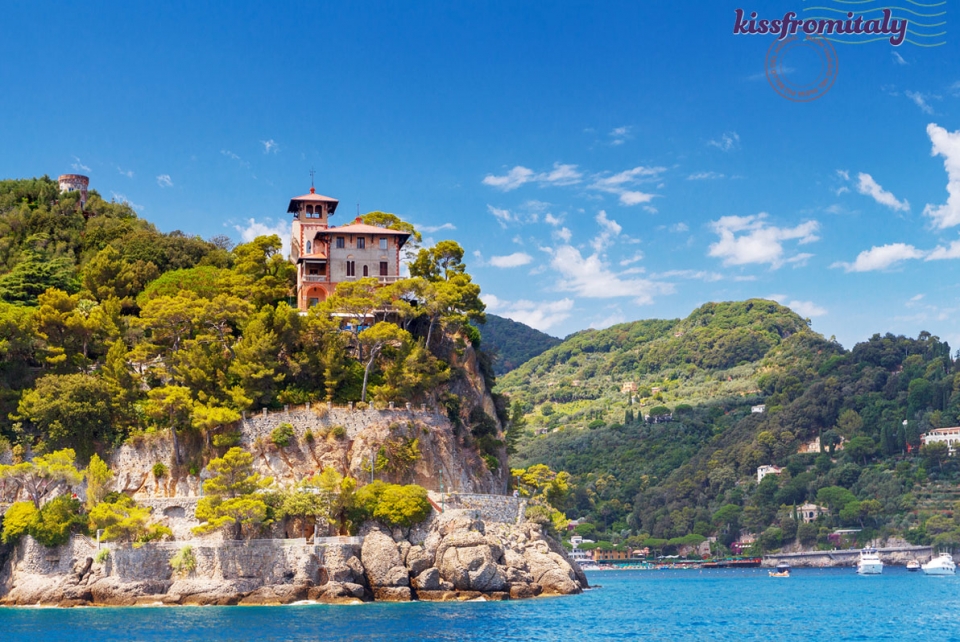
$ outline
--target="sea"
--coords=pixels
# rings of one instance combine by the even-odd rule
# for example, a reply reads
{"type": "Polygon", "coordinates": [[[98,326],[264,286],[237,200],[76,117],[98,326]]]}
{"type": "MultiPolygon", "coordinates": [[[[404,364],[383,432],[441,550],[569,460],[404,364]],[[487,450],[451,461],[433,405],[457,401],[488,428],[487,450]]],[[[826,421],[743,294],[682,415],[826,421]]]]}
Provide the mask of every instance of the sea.
{"type": "Polygon", "coordinates": [[[54,641],[175,640],[338,640],[351,641],[388,640],[469,641],[536,640],[553,641],[618,640],[831,640],[960,640],[960,576],[932,577],[888,566],[880,576],[860,577],[851,569],[796,569],[790,578],[769,578],[766,569],[613,571],[588,572],[588,578],[596,587],[580,595],[500,602],[426,603],[373,603],[353,606],[307,605],[256,607],[0,608],[0,640],[54,641]]]}

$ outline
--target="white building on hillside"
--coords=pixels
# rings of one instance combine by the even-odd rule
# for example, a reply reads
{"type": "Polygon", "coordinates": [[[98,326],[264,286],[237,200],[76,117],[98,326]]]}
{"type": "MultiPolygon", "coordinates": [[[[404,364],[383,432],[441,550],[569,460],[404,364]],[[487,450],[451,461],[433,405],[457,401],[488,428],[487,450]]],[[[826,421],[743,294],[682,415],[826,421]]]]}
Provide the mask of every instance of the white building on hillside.
{"type": "Polygon", "coordinates": [[[921,436],[921,444],[926,445],[932,443],[946,443],[949,449],[950,454],[953,454],[960,440],[960,427],[936,428],[922,435],[921,436]]]}
{"type": "Polygon", "coordinates": [[[770,465],[764,465],[757,468],[757,480],[758,484],[762,481],[764,477],[771,474],[775,474],[779,475],[782,471],[782,469],[776,466],[770,465]]]}

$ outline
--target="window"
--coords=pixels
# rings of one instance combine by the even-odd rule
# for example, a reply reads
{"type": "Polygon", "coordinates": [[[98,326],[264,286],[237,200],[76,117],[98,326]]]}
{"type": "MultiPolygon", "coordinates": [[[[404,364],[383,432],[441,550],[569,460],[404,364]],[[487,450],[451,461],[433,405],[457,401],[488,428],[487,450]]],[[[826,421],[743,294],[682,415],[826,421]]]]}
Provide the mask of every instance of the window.
{"type": "Polygon", "coordinates": [[[357,246],[356,244],[357,249],[365,249],[365,239],[363,238],[358,238],[357,241],[357,246]]]}
{"type": "Polygon", "coordinates": [[[363,271],[362,269],[363,275],[363,277],[365,277],[369,276],[368,269],[368,265],[363,265],[363,271]]]}
{"type": "Polygon", "coordinates": [[[312,245],[311,241],[307,241],[306,248],[306,253],[309,254],[310,254],[312,249],[312,245]]]}
{"type": "Polygon", "coordinates": [[[387,248],[387,238],[383,237],[381,237],[379,241],[379,245],[381,250],[386,250],[387,248]]]}
{"type": "Polygon", "coordinates": [[[341,237],[336,237],[336,248],[341,249],[345,248],[345,237],[339,236],[341,237]]]}
{"type": "Polygon", "coordinates": [[[346,275],[349,277],[355,276],[355,261],[346,261],[346,275]]]}
{"type": "Polygon", "coordinates": [[[379,268],[380,270],[380,276],[387,276],[388,274],[388,262],[380,262],[379,268]]]}
{"type": "Polygon", "coordinates": [[[308,299],[308,307],[312,307],[318,304],[319,302],[319,298],[316,298],[312,297],[308,299]]]}

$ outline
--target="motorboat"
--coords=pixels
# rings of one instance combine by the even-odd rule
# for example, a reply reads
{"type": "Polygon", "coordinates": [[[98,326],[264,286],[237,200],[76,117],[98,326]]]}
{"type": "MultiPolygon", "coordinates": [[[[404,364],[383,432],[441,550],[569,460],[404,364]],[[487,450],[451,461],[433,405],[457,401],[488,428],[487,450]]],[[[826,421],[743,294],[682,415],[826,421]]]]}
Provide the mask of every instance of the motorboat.
{"type": "Polygon", "coordinates": [[[769,571],[768,575],[771,577],[789,577],[791,570],[789,564],[782,562],[776,566],[776,570],[769,571]]]}
{"type": "Polygon", "coordinates": [[[866,575],[881,574],[883,569],[883,564],[876,549],[872,548],[866,548],[861,550],[859,560],[857,566],[857,573],[861,575],[866,575]]]}
{"type": "Polygon", "coordinates": [[[926,575],[953,575],[956,571],[956,565],[952,557],[949,553],[942,553],[920,567],[926,575]]]}
{"type": "Polygon", "coordinates": [[[921,570],[921,566],[919,562],[915,560],[910,560],[906,565],[906,570],[910,572],[916,572],[921,570]]]}

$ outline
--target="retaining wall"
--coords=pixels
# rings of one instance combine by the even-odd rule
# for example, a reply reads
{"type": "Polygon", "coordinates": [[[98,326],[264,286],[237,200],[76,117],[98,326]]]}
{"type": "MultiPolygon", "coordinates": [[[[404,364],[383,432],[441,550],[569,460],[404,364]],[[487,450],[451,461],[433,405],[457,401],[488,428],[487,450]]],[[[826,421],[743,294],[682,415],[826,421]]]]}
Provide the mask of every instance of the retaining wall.
{"type": "Polygon", "coordinates": [[[465,493],[446,493],[442,494],[431,492],[430,495],[434,502],[446,509],[462,509],[478,511],[479,517],[485,521],[514,524],[522,520],[526,509],[527,499],[504,495],[477,494],[465,493]]]}
{"type": "MultiPolygon", "coordinates": [[[[763,566],[775,566],[779,563],[785,562],[793,567],[809,567],[814,568],[837,567],[856,567],[860,554],[860,549],[848,549],[844,550],[821,551],[785,554],[772,554],[763,557],[763,566]]],[[[927,562],[934,556],[933,548],[929,546],[918,546],[914,547],[892,547],[876,549],[884,565],[905,565],[910,561],[927,562]]]]}

